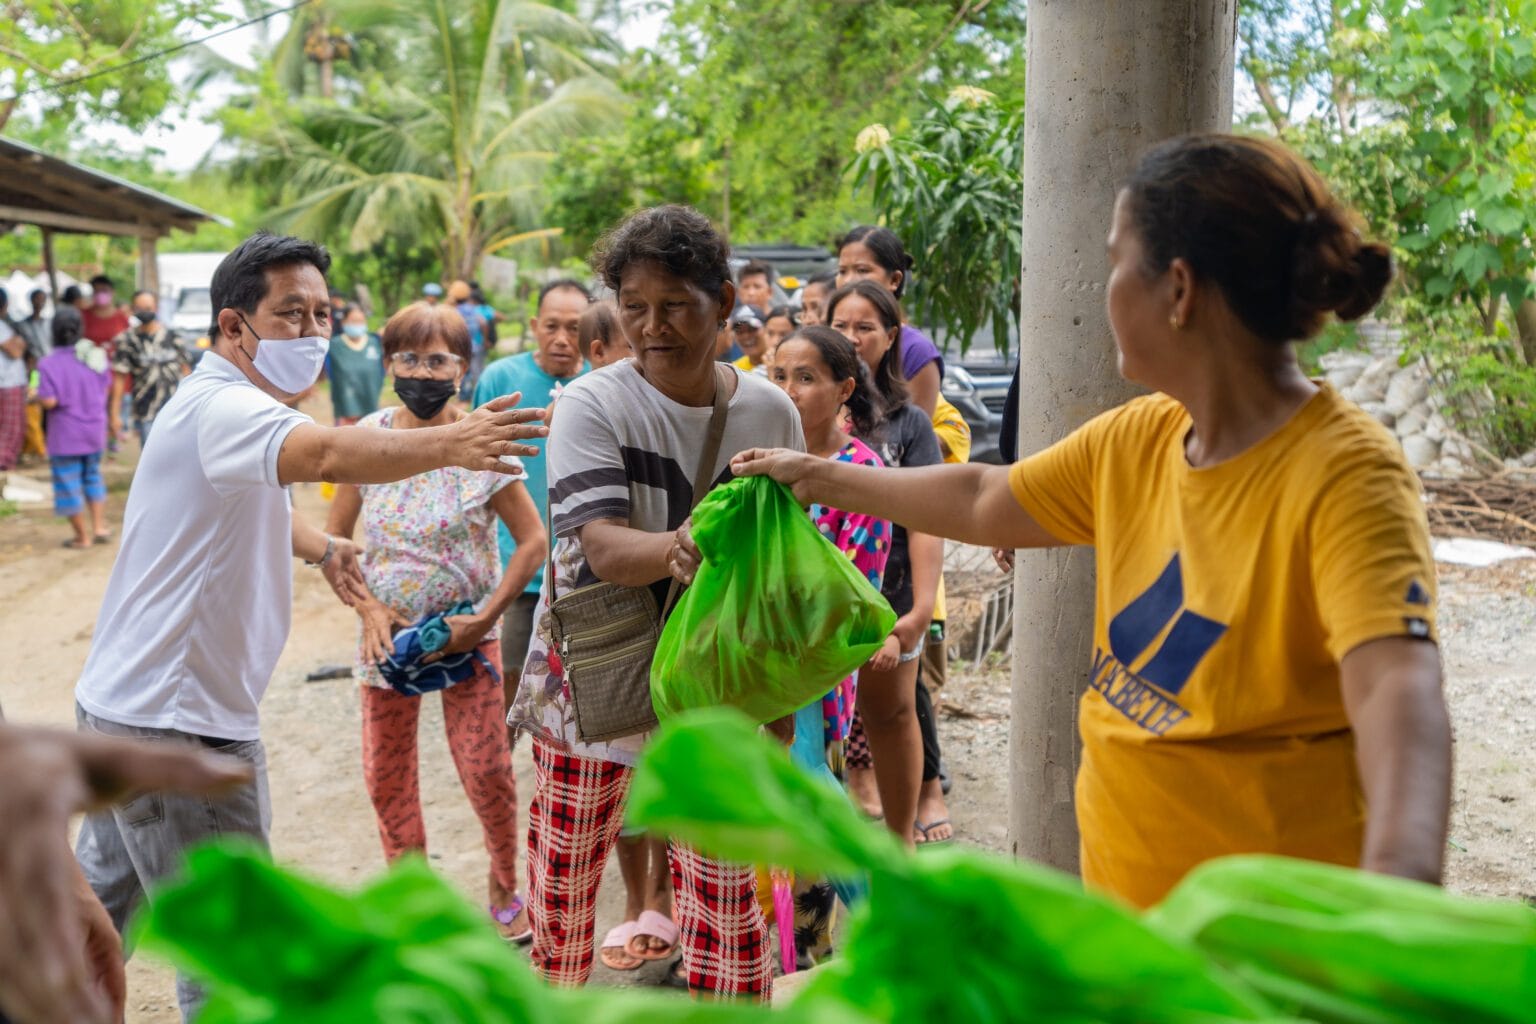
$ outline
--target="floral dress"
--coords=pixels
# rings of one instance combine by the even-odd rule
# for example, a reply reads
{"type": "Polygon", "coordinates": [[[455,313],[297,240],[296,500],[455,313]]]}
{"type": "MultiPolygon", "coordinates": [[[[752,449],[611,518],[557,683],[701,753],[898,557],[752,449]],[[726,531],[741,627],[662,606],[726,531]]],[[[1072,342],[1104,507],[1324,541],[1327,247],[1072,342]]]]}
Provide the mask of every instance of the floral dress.
{"type": "MultiPolygon", "coordinates": [[[[496,529],[498,518],[490,503],[494,495],[510,483],[527,479],[520,463],[513,474],[445,467],[392,483],[359,485],[362,501],[361,517],[367,554],[361,568],[369,589],[380,601],[412,621],[446,610],[462,600],[478,605],[494,591],[501,578],[496,529]]],[[[359,640],[355,677],[372,687],[389,688],[374,666],[365,657],[359,640]]],[[[357,426],[390,428],[395,408],[385,408],[363,418],[357,426]]],[[[493,627],[483,641],[497,640],[499,627],[493,627]]]]}

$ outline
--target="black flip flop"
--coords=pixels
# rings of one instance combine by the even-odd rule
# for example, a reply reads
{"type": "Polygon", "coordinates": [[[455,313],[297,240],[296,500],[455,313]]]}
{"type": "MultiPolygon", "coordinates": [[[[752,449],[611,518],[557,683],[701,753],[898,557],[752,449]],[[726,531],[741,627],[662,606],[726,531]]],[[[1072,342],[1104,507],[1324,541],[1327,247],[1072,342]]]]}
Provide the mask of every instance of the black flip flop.
{"type": "Polygon", "coordinates": [[[949,818],[941,818],[925,824],[918,822],[914,822],[914,829],[924,837],[923,842],[916,844],[919,848],[926,846],[943,846],[954,842],[953,825],[949,818]],[[951,835],[947,838],[935,840],[927,838],[929,831],[941,825],[951,825],[951,835]]]}

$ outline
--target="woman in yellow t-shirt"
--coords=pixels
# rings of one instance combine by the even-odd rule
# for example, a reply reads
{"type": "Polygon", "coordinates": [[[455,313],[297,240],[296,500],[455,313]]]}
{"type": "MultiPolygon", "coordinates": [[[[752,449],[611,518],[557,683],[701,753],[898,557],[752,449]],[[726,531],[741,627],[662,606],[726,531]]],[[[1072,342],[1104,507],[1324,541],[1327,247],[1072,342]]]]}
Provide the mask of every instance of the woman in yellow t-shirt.
{"type": "Polygon", "coordinates": [[[1148,152],[1115,202],[1108,242],[1107,308],[1123,376],[1155,391],[1096,418],[1055,445],[1008,468],[962,464],[890,471],[839,465],[791,452],[759,450],[736,456],[738,474],[767,474],[793,487],[798,497],[904,522],[912,529],[999,548],[1093,545],[1097,564],[1095,646],[1079,716],[1084,747],[1076,797],[1084,881],[1141,906],[1156,902],[1197,863],[1242,851],[1279,853],[1432,881],[1440,880],[1449,806],[1451,741],[1434,626],[1435,575],[1418,483],[1391,434],[1329,387],[1305,377],[1291,343],[1316,335],[1330,314],[1356,320],[1374,308],[1393,274],[1387,247],[1361,240],[1353,218],[1309,165],[1277,143],[1221,134],[1171,139],[1148,152]]]}

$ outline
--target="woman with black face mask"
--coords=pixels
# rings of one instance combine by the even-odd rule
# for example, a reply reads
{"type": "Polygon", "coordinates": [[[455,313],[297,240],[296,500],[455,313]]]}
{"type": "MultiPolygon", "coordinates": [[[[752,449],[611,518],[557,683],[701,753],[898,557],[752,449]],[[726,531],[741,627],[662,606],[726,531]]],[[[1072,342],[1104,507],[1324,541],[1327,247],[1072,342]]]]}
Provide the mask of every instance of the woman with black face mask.
{"type": "MultiPolygon", "coordinates": [[[[542,520],[522,481],[525,476],[449,467],[390,484],[338,486],[326,529],[333,535],[350,538],[360,518],[367,552],[362,570],[371,594],[355,606],[361,621],[355,676],[362,682],[364,779],[375,807],[386,860],[426,847],[419,795],[416,738],[421,697],[399,693],[382,678],[377,664],[392,652],[395,629],[442,614],[451,632],[441,656],[477,652],[475,674],[441,691],[450,752],[482,828],[491,863],[488,884],[489,910],[504,939],[525,942],[532,934],[516,880],[516,798],[504,717],[506,711],[501,682],[498,625],[504,612],[544,564],[547,548],[542,520]],[[497,521],[505,524],[517,547],[503,569],[498,554],[497,521]]],[[[396,313],[382,330],[383,351],[400,404],[363,417],[358,427],[405,430],[445,425],[467,415],[454,399],[469,364],[471,345],[466,322],[453,307],[415,304],[396,313]]]]}

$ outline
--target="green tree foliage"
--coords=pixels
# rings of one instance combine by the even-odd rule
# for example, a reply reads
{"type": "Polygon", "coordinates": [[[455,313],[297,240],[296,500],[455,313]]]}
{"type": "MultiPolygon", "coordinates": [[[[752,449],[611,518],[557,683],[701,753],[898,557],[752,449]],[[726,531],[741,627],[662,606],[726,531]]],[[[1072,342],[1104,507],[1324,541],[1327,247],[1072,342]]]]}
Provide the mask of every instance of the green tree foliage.
{"type": "Polygon", "coordinates": [[[189,34],[225,20],[214,0],[0,0],[0,131],[20,105],[22,97],[50,120],[72,121],[81,116],[139,127],[157,119],[173,101],[175,91],[163,59],[120,67],[139,57],[178,44],[189,34]],[[72,84],[110,68],[116,70],[72,84]]]}
{"type": "Polygon", "coordinates": [[[926,95],[962,84],[983,87],[1005,96],[1023,93],[1023,3],[1018,0],[926,0],[922,2],[795,0],[769,4],[744,0],[677,0],[654,51],[640,55],[624,75],[634,112],[614,139],[583,143],[562,152],[555,188],[555,217],[580,247],[601,226],[637,206],[663,201],[691,202],[712,216],[737,240],[824,242],[849,225],[874,213],[852,197],[844,174],[858,130],[873,120],[903,128],[923,112],[926,95]]]}
{"type": "Polygon", "coordinates": [[[1000,96],[971,87],[958,87],[941,103],[935,103],[907,131],[893,138],[882,124],[870,126],[858,137],[860,152],[850,169],[859,194],[866,190],[884,222],[901,236],[916,258],[917,270],[907,312],[919,323],[936,328],[941,336],[957,340],[962,354],[980,329],[990,326],[996,351],[1006,353],[1018,316],[1017,278],[1021,260],[1021,179],[1023,160],[1023,96],[1000,96]]]}
{"type": "Polygon", "coordinates": [[[1254,85],[1264,115],[1256,121],[1303,150],[1368,221],[1371,232],[1393,244],[1404,283],[1390,310],[1405,327],[1412,354],[1423,356],[1445,384],[1457,418],[1505,455],[1536,441],[1536,314],[1518,317],[1519,333],[1504,315],[1511,310],[1531,314],[1536,245],[1536,0],[1321,0],[1302,4],[1271,0],[1246,0],[1240,17],[1241,65],[1254,85]]]}
{"type": "Polygon", "coordinates": [[[292,102],[271,73],[250,109],[232,113],[227,125],[242,141],[241,173],[250,181],[269,184],[277,207],[268,218],[272,225],[323,240],[343,254],[414,253],[423,248],[436,252],[446,275],[473,278],[482,257],[552,233],[544,218],[543,182],[556,148],[612,126],[622,113],[622,98],[605,73],[614,44],[577,17],[549,4],[519,0],[326,0],[336,25],[365,24],[390,36],[398,67],[391,75],[361,74],[343,103],[311,98],[292,102]]]}
{"type": "Polygon", "coordinates": [[[1345,0],[1309,5],[1299,12],[1279,0],[1249,0],[1244,9],[1242,62],[1262,100],[1268,120],[1281,136],[1304,150],[1350,201],[1365,213],[1373,231],[1393,241],[1410,285],[1431,302],[1471,302],[1480,310],[1483,333],[1493,334],[1502,303],[1528,297],[1536,250],[1536,0],[1498,0],[1472,5],[1456,0],[1345,0]],[[1321,116],[1292,121],[1292,100],[1305,94],[1317,105],[1321,116]]]}

